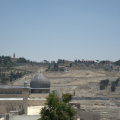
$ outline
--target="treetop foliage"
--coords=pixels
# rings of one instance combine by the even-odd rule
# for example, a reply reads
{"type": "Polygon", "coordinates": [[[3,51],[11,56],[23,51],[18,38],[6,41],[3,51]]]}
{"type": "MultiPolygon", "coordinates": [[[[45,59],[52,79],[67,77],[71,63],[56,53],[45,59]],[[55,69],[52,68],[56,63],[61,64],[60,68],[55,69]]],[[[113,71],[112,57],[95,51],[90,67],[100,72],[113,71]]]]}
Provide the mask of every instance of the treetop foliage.
{"type": "Polygon", "coordinates": [[[0,56],[0,64],[6,64],[4,65],[11,63],[11,58],[8,56],[0,56]]]}
{"type": "Polygon", "coordinates": [[[102,80],[101,79],[100,84],[102,84],[106,86],[109,84],[109,80],[107,79],[106,80],[102,80]]]}
{"type": "Polygon", "coordinates": [[[120,60],[119,60],[115,62],[115,65],[120,65],[120,60]]]}
{"type": "MultiPolygon", "coordinates": [[[[120,78],[115,79],[117,80],[111,82],[111,92],[115,92],[116,88],[119,84],[120,78]]],[[[107,79],[105,80],[101,80],[100,83],[100,90],[104,90],[109,83],[109,80],[107,79]]]]}
{"type": "Polygon", "coordinates": [[[73,95],[69,93],[65,93],[67,94],[62,94],[63,102],[67,103],[71,100],[73,95]]]}
{"type": "Polygon", "coordinates": [[[100,83],[100,90],[104,90],[109,83],[109,80],[107,79],[103,80],[101,80],[100,83]]]}
{"type": "Polygon", "coordinates": [[[21,57],[17,59],[17,63],[29,63],[30,61],[25,59],[24,57],[21,57]]]}
{"type": "Polygon", "coordinates": [[[70,99],[72,95],[70,94],[63,94],[63,98],[61,98],[65,100],[60,100],[60,98],[53,92],[52,94],[51,92],[47,98],[46,105],[43,109],[42,107],[41,114],[40,112],[41,118],[38,120],[73,120],[73,118],[76,112],[70,104],[68,102],[72,99],[70,99]]]}

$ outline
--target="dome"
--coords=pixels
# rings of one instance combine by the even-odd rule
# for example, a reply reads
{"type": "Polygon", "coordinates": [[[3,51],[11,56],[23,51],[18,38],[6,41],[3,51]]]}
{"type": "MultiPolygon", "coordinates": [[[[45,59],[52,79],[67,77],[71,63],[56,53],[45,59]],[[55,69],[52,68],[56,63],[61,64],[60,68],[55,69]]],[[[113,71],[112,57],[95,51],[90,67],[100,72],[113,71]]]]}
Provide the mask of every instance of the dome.
{"type": "Polygon", "coordinates": [[[28,84],[28,82],[26,81],[24,81],[24,84],[28,84]]]}
{"type": "Polygon", "coordinates": [[[39,74],[33,77],[30,83],[30,87],[33,88],[50,88],[50,82],[48,78],[42,73],[39,74]]]}
{"type": "Polygon", "coordinates": [[[27,81],[24,81],[24,87],[26,87],[28,83],[27,81]]]}

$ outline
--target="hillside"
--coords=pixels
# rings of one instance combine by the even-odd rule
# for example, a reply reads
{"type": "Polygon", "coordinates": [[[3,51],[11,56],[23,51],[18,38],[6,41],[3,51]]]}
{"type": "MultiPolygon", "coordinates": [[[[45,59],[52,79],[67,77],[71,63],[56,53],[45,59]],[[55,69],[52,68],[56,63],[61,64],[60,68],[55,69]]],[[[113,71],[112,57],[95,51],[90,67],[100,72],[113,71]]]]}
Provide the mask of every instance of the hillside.
{"type": "Polygon", "coordinates": [[[101,69],[97,70],[70,70],[66,72],[45,72],[45,68],[43,67],[37,67],[36,72],[29,74],[13,82],[12,81],[12,85],[23,85],[24,81],[26,80],[28,81],[28,85],[30,85],[31,78],[35,75],[41,72],[42,72],[50,79],[51,85],[51,89],[56,89],[61,97],[62,93],[71,93],[74,95],[73,100],[74,102],[78,102],[80,103],[82,108],[87,110],[90,111],[94,111],[94,110],[99,112],[101,116],[101,120],[110,120],[113,118],[118,117],[119,113],[120,100],[118,99],[114,99],[117,97],[119,98],[120,88],[120,82],[118,87],[117,87],[115,92],[111,92],[110,89],[111,82],[116,80],[116,79],[120,77],[120,72],[114,71],[105,71],[101,69]],[[110,82],[106,89],[104,90],[100,90],[99,88],[99,84],[101,80],[106,80],[104,79],[109,79],[110,82]],[[109,100],[100,100],[100,96],[102,99],[106,99],[107,98],[109,100]],[[84,100],[81,100],[82,97],[85,97],[84,100]],[[112,117],[111,115],[112,113],[112,117]]]}

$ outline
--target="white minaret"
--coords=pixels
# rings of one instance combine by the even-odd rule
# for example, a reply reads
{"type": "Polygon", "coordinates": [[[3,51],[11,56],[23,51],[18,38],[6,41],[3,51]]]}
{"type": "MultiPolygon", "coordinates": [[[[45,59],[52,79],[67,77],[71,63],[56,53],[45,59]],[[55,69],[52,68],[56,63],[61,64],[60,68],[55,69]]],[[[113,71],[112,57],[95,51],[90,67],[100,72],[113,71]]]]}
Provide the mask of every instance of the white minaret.
{"type": "Polygon", "coordinates": [[[24,86],[22,94],[23,96],[23,104],[24,114],[28,115],[27,114],[27,112],[28,102],[29,92],[29,88],[27,86],[27,81],[24,81],[24,86]]]}

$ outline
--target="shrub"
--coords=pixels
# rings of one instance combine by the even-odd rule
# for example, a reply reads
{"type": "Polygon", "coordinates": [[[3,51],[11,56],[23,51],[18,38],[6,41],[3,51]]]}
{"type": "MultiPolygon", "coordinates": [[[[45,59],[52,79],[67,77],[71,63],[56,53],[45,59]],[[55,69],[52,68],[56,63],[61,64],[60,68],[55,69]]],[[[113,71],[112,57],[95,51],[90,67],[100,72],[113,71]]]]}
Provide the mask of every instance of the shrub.
{"type": "Polygon", "coordinates": [[[104,90],[105,88],[105,86],[104,85],[100,85],[100,90],[104,90]]]}
{"type": "Polygon", "coordinates": [[[119,78],[117,79],[116,79],[115,84],[117,87],[120,80],[120,78],[119,78]]]}
{"type": "Polygon", "coordinates": [[[112,82],[111,85],[111,92],[115,92],[116,89],[115,82],[112,82]]]}
{"type": "Polygon", "coordinates": [[[107,85],[109,84],[109,80],[107,79],[105,80],[101,80],[100,83],[100,90],[104,90],[107,85]]]}

